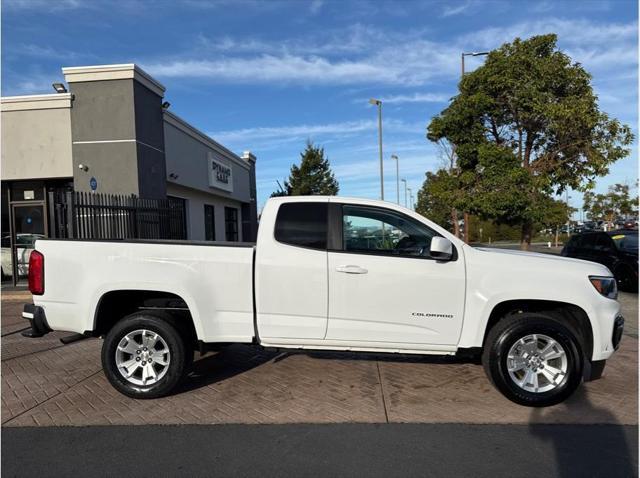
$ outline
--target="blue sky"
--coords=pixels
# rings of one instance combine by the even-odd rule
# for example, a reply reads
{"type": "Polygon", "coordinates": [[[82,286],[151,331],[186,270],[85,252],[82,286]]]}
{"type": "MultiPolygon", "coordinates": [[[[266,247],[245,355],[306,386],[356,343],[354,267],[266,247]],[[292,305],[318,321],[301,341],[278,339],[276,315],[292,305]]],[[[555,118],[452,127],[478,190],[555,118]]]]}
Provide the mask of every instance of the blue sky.
{"type": "MultiPolygon", "coordinates": [[[[52,93],[51,82],[62,80],[60,67],[115,63],[137,63],[163,83],[173,111],[239,154],[249,148],[257,157],[258,202],[260,206],[288,173],[290,165],[297,161],[307,139],[324,146],[341,188],[340,194],[376,198],[379,192],[376,109],[367,103],[370,96],[383,99],[386,200],[396,200],[395,166],[389,155],[399,155],[401,173],[416,194],[423,181],[425,171],[437,169],[442,163],[437,148],[425,139],[425,128],[430,118],[446,106],[460,78],[460,52],[492,49],[513,38],[553,32],[559,34],[559,47],[593,73],[593,83],[603,110],[631,125],[637,134],[638,106],[638,9],[636,1],[505,1],[455,0],[447,2],[386,1],[347,1],[158,0],[138,1],[68,0],[2,0],[2,95],[52,93]]],[[[637,173],[637,140],[632,156],[613,165],[610,175],[597,182],[599,192],[616,182],[636,183],[637,173]]],[[[468,71],[479,65],[482,60],[472,58],[467,61],[468,71]]],[[[580,194],[571,192],[573,207],[581,206],[580,194]]]]}

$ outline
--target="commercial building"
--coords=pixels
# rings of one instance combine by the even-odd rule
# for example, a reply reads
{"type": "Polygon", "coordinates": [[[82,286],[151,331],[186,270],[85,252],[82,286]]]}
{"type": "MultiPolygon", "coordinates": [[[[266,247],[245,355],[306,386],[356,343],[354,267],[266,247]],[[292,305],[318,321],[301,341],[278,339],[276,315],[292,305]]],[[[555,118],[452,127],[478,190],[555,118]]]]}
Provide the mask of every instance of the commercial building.
{"type": "MultiPolygon", "coordinates": [[[[169,110],[170,105],[164,101],[165,87],[135,64],[62,68],[66,84],[54,84],[57,94],[5,97],[1,98],[1,154],[3,255],[9,239],[30,235],[52,235],[50,219],[52,211],[48,192],[75,191],[128,195],[149,199],[173,198],[183,202],[186,211],[185,238],[196,240],[254,241],[257,229],[255,157],[248,151],[238,156],[169,110]]],[[[3,258],[3,275],[7,273],[3,258]]]]}

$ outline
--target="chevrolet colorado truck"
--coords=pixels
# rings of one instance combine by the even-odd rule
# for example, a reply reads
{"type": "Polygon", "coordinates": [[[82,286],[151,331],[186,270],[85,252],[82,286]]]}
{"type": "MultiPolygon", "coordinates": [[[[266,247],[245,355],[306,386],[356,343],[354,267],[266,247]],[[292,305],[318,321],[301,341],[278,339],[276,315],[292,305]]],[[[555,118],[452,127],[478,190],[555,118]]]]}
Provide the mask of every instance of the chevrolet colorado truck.
{"type": "Polygon", "coordinates": [[[270,199],[264,207],[256,243],[121,240],[38,240],[30,257],[29,282],[34,304],[26,304],[22,315],[32,323],[26,335],[36,338],[54,329],[103,338],[102,363],[107,378],[118,391],[135,398],[153,398],[171,393],[188,372],[196,350],[207,350],[233,343],[243,343],[278,349],[299,349],[402,354],[464,354],[481,359],[489,379],[510,401],[529,406],[546,406],[560,402],[572,394],[582,381],[599,378],[608,359],[620,344],[623,326],[615,279],[605,265],[551,255],[472,247],[414,211],[391,203],[371,200],[313,196],[270,199]]]}

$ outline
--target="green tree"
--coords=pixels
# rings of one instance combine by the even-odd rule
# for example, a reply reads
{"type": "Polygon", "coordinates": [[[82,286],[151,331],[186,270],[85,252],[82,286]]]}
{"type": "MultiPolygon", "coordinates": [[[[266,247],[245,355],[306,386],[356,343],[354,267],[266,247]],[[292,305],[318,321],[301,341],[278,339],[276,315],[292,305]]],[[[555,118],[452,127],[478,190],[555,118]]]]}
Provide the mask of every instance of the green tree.
{"type": "Polygon", "coordinates": [[[610,186],[607,193],[603,194],[595,194],[590,191],[583,195],[583,208],[588,218],[592,220],[602,220],[612,224],[618,217],[625,217],[637,214],[637,210],[638,198],[631,198],[630,189],[628,185],[618,183],[610,186]]]}
{"type": "Polygon", "coordinates": [[[324,148],[314,145],[309,141],[306,146],[305,150],[301,153],[301,160],[300,165],[292,164],[289,179],[285,182],[283,190],[272,193],[272,197],[276,196],[321,195],[336,195],[339,190],[339,185],[330,167],[328,159],[324,155],[324,148]]]}
{"type": "Polygon", "coordinates": [[[457,214],[452,213],[452,208],[458,201],[455,185],[458,179],[447,170],[443,168],[435,172],[427,172],[425,180],[422,187],[417,194],[417,201],[415,210],[427,218],[457,235],[457,228],[455,227],[454,216],[457,221],[457,214]]]}
{"type": "Polygon", "coordinates": [[[535,224],[540,222],[545,212],[545,205],[553,194],[560,194],[567,188],[584,191],[592,188],[596,177],[605,175],[613,162],[628,155],[633,136],[629,127],[601,112],[591,86],[591,76],[579,63],[575,63],[556,47],[557,35],[549,34],[524,40],[516,39],[491,52],[483,66],[465,76],[460,83],[460,91],[447,108],[429,122],[427,137],[434,142],[444,138],[456,145],[458,189],[458,209],[521,227],[521,247],[528,250],[535,224]]]}

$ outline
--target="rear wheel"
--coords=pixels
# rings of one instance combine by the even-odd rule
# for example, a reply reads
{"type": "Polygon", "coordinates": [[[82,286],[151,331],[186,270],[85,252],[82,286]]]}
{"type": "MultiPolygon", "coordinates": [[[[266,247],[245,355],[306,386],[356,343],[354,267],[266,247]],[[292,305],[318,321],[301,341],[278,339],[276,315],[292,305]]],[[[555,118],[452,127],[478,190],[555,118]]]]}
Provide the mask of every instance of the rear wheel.
{"type": "Polygon", "coordinates": [[[510,400],[521,405],[539,407],[553,405],[563,401],[573,393],[581,382],[583,363],[579,342],[573,331],[551,314],[539,313],[523,313],[504,318],[496,324],[488,335],[483,354],[483,363],[487,374],[498,390],[510,400]]]}
{"type": "Polygon", "coordinates": [[[102,362],[105,373],[111,384],[121,393],[134,398],[155,398],[166,395],[176,388],[186,374],[193,358],[193,351],[189,343],[172,322],[170,316],[141,312],[127,316],[116,324],[109,332],[105,338],[102,349],[102,362]]]}

